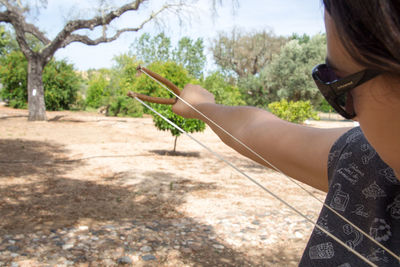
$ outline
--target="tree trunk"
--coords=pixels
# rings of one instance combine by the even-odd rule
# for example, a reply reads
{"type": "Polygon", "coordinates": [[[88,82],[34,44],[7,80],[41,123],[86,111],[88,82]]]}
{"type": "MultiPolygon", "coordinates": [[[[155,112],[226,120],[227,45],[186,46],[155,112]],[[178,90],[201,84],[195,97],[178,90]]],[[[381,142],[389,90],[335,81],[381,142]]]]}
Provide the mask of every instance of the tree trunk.
{"type": "Polygon", "coordinates": [[[175,136],[174,147],[173,152],[175,153],[176,152],[176,148],[178,136],[175,136]]]}
{"type": "Polygon", "coordinates": [[[39,56],[35,56],[28,58],[28,82],[27,86],[28,94],[28,104],[29,114],[28,121],[43,121],[47,120],[46,113],[45,103],[44,98],[44,89],[42,77],[43,73],[44,65],[42,61],[39,56]]]}

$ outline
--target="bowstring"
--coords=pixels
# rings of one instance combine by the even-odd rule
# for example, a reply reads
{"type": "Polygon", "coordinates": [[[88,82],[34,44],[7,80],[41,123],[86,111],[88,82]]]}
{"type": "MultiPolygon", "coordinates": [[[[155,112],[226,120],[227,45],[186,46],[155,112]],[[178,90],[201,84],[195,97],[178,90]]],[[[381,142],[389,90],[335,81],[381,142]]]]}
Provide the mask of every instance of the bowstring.
{"type": "Polygon", "coordinates": [[[240,174],[255,184],[273,197],[278,200],[307,221],[329,236],[337,242],[349,250],[356,255],[365,262],[372,266],[377,266],[376,264],[372,263],[369,259],[362,255],[346,244],[337,237],[332,234],[324,228],[311,220],[311,219],[284,200],[261,184],[253,178],[235,166],[234,164],[227,160],[219,154],[208,147],[199,141],[194,137],[164,116],[152,108],[141,100],[135,96],[135,99],[159,116],[171,125],[197,143],[205,149],[211,153],[219,159],[224,162],[240,174]]]}
{"type": "MultiPolygon", "coordinates": [[[[248,146],[230,133],[218,124],[213,120],[208,117],[174,92],[167,87],[162,83],[150,75],[144,70],[140,70],[160,85],[179,99],[184,103],[213,124],[226,134],[245,148],[250,152],[267,164],[271,166],[273,169],[281,174],[299,187],[313,198],[319,202],[325,207],[336,215],[343,220],[348,223],[357,230],[365,236],[375,244],[383,249],[400,262],[400,256],[397,255],[388,248],[382,244],[377,241],[363,230],[332,208],[326,204],[318,198],[311,192],[295,180],[284,173],[277,167],[248,146]]],[[[346,248],[350,249],[350,246],[344,245],[346,248]]],[[[315,226],[318,224],[312,222],[315,226]]],[[[298,213],[297,209],[295,213],[298,213]]],[[[142,104],[144,102],[140,101],[142,104]]],[[[290,208],[293,209],[293,207],[290,208]]]]}

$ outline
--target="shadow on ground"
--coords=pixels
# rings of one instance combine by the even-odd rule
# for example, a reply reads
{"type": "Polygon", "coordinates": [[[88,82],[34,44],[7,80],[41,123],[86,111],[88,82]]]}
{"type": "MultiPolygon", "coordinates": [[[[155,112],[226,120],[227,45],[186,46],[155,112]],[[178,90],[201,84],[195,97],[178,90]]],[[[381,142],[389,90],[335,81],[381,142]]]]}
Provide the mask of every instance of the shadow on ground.
{"type": "MultiPolygon", "coordinates": [[[[191,266],[242,266],[267,265],[268,259],[261,257],[256,261],[248,259],[245,254],[231,248],[216,236],[211,226],[197,222],[176,209],[185,202],[185,195],[198,190],[216,190],[216,184],[195,182],[166,172],[148,172],[136,184],[128,186],[119,186],[106,177],[93,181],[86,181],[77,177],[69,178],[69,172],[84,165],[84,161],[70,161],[63,156],[68,152],[59,144],[34,141],[9,139],[0,141],[0,219],[0,252],[10,249],[7,242],[12,239],[14,243],[13,250],[27,258],[34,259],[39,263],[48,264],[48,255],[59,255],[75,263],[84,262],[96,262],[101,265],[101,259],[108,257],[115,261],[115,257],[134,254],[141,255],[140,249],[145,239],[155,255],[154,265],[161,265],[169,261],[168,253],[157,255],[158,251],[178,251],[179,261],[191,266]],[[77,228],[84,221],[88,226],[88,232],[83,234],[91,237],[96,236],[98,242],[86,244],[86,249],[82,249],[75,243],[76,247],[66,250],[63,246],[70,235],[69,231],[77,228]],[[31,240],[33,236],[46,237],[35,241],[31,240]],[[100,241],[106,241],[100,247],[100,241]],[[218,249],[221,244],[225,249],[218,249]]],[[[136,179],[135,174],[130,172],[129,177],[114,176],[115,179],[136,179]]],[[[12,258],[3,253],[0,257],[0,261],[11,262],[12,258]]]]}
{"type": "Polygon", "coordinates": [[[196,158],[200,157],[200,153],[198,152],[184,152],[169,150],[151,150],[150,153],[152,153],[163,156],[173,156],[188,157],[192,157],[196,158]]]}

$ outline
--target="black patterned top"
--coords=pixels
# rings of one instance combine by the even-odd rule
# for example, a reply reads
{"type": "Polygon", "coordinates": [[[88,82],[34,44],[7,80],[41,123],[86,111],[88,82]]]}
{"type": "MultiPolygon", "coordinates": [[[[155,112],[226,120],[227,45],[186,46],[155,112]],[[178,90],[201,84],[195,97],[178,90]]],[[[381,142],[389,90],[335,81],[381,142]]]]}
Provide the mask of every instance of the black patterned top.
{"type": "MultiPolygon", "coordinates": [[[[379,156],[366,139],[360,128],[356,127],[341,136],[332,147],[329,155],[328,164],[329,190],[324,203],[335,210],[374,239],[396,254],[400,256],[400,182],[393,171],[379,156]]],[[[317,224],[337,237],[349,246],[378,266],[400,266],[399,261],[373,242],[352,226],[324,206],[319,216],[317,224]]],[[[301,260],[299,266],[324,266],[347,267],[370,266],[318,228],[314,228],[301,260]]]]}

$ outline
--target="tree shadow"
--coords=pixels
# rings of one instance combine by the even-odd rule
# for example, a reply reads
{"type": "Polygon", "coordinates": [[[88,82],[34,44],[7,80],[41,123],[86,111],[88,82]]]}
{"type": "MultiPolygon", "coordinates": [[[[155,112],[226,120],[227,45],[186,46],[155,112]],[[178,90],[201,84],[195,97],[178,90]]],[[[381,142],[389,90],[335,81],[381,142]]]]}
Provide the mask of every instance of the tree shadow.
{"type": "MultiPolygon", "coordinates": [[[[218,189],[214,183],[195,182],[167,172],[149,172],[139,175],[133,172],[126,172],[121,175],[115,175],[113,179],[135,182],[128,185],[107,181],[107,177],[100,177],[94,181],[83,180],[78,177],[70,177],[70,171],[83,165],[83,161],[70,161],[62,155],[67,152],[62,145],[37,141],[19,140],[0,140],[0,150],[5,152],[0,155],[0,245],[0,252],[13,251],[47,265],[47,255],[57,255],[75,263],[88,262],[101,265],[100,259],[109,258],[116,261],[119,256],[136,254],[140,257],[144,256],[141,250],[145,243],[156,257],[151,263],[157,265],[169,260],[166,254],[157,254],[160,250],[177,251],[177,256],[184,264],[200,266],[253,266],[254,262],[219,239],[211,226],[199,222],[179,211],[179,207],[186,202],[185,195],[200,190],[208,191],[218,189]],[[72,241],[74,245],[66,250],[65,244],[72,241]],[[83,224],[88,228],[79,228],[83,224]],[[9,246],[10,239],[13,245],[9,246]],[[39,247],[41,252],[36,252],[39,247]]],[[[12,259],[4,253],[0,257],[0,261],[11,263],[12,259]]]]}
{"type": "Polygon", "coordinates": [[[28,116],[26,115],[6,115],[8,116],[4,116],[0,117],[0,120],[4,120],[16,118],[28,118],[28,116]]]}
{"type": "MultiPolygon", "coordinates": [[[[53,143],[20,139],[0,139],[0,181],[2,178],[19,177],[29,175],[48,175],[48,165],[52,165],[57,161],[61,161],[66,160],[65,155],[66,151],[62,145],[53,143]]],[[[62,165],[54,166],[50,170],[55,174],[59,173],[62,174],[69,168],[66,161],[62,165]]]]}
{"type": "Polygon", "coordinates": [[[196,158],[200,157],[200,153],[198,152],[184,152],[168,150],[150,150],[149,152],[159,155],[164,156],[170,156],[187,157],[191,157],[196,158]]]}

